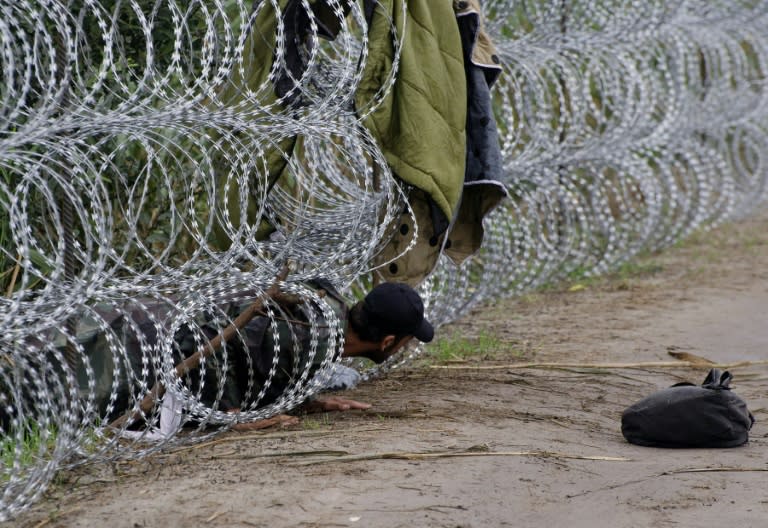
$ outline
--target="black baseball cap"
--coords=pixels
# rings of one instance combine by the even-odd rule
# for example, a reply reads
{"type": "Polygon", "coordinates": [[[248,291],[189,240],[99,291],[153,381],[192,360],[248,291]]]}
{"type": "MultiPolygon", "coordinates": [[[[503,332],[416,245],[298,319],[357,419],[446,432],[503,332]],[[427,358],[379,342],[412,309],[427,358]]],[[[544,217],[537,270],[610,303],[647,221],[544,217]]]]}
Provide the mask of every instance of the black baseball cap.
{"type": "Polygon", "coordinates": [[[424,317],[424,308],[422,300],[419,294],[407,284],[401,283],[386,282],[376,286],[367,294],[363,302],[364,309],[371,321],[383,332],[388,335],[412,335],[422,342],[431,342],[434,336],[434,328],[424,317]]]}

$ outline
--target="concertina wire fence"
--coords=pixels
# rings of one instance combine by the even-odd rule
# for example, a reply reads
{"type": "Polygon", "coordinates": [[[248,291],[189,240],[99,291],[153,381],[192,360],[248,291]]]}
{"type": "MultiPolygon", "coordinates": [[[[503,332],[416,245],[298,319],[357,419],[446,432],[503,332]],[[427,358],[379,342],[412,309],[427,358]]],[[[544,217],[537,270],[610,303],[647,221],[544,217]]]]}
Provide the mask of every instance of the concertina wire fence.
{"type": "MultiPolygon", "coordinates": [[[[220,329],[232,321],[221,300],[248,303],[260,298],[276,345],[269,376],[275,373],[280,338],[293,348],[308,338],[310,361],[322,342],[337,352],[343,340],[340,321],[325,299],[304,283],[320,274],[353,299],[370,286],[375,260],[394,220],[408,210],[405,186],[392,176],[382,154],[360,123],[380,98],[353,109],[353,96],[367,57],[366,18],[361,5],[332,0],[341,29],[333,41],[321,39],[313,17],[302,51],[307,68],[299,77],[288,74],[288,96],[304,102],[294,107],[274,95],[277,76],[285,82],[286,27],[279,15],[287,2],[226,0],[0,0],[0,131],[0,403],[4,412],[1,520],[12,518],[39,498],[57,470],[90,461],[142,456],[176,443],[199,441],[231,425],[234,417],[218,410],[224,391],[214,380],[213,398],[204,402],[202,385],[174,375],[173,337],[184,327],[197,347],[207,339],[199,319],[205,313],[220,329]],[[171,401],[185,410],[158,441],[148,442],[147,429],[126,433],[130,420],[116,432],[107,426],[119,404],[132,409],[159,380],[171,401]],[[301,299],[307,336],[279,334],[277,323],[286,313],[265,294],[286,262],[293,263],[281,289],[301,299]],[[275,62],[259,85],[247,81],[258,47],[268,46],[275,62]],[[99,337],[100,357],[90,354],[82,334],[99,337]],[[274,166],[286,165],[284,176],[270,189],[274,166]],[[267,237],[260,231],[266,220],[278,229],[267,237]],[[154,343],[141,337],[148,326],[157,335],[154,343]],[[247,223],[231,211],[251,210],[247,223]],[[267,32],[259,21],[275,13],[267,32]],[[106,405],[95,400],[98,392],[107,393],[106,405]]],[[[766,70],[768,58],[768,2],[741,0],[490,0],[483,3],[487,27],[502,60],[503,72],[493,91],[509,198],[486,219],[483,249],[460,267],[444,259],[420,287],[430,320],[441,326],[489,299],[518,294],[578,272],[596,276],[645,251],[660,250],[695,230],[748,214],[766,198],[766,70]]],[[[255,387],[239,419],[252,421],[290,409],[321,388],[339,355],[328,354],[317,377],[300,364],[291,385],[262,406],[266,387],[255,387]]],[[[238,362],[235,345],[227,344],[201,368],[216,380],[237,364],[252,375],[252,361],[238,362]]],[[[393,65],[379,91],[386,94],[397,75],[402,41],[392,24],[393,65]]],[[[413,348],[378,368],[363,367],[364,378],[378,375],[417,356],[413,348]]],[[[151,424],[163,413],[155,407],[146,420],[151,424]]]]}

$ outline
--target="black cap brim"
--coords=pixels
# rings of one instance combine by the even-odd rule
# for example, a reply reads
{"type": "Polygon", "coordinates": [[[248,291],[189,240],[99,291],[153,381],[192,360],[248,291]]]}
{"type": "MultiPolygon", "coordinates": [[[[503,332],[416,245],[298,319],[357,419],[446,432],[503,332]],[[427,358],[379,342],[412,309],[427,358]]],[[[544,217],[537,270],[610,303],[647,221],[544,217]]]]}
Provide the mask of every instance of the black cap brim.
{"type": "Polygon", "coordinates": [[[419,341],[427,343],[432,341],[434,337],[434,329],[432,325],[424,318],[421,323],[417,329],[413,334],[419,341]]]}

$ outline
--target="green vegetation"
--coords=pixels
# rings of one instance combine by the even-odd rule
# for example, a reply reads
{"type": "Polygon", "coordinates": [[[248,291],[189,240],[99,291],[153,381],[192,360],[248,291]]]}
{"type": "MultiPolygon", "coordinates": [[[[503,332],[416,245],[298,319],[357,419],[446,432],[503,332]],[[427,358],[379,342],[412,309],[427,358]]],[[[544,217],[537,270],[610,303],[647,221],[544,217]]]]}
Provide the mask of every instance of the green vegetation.
{"type": "Polygon", "coordinates": [[[10,225],[9,200],[7,193],[7,189],[11,189],[16,183],[10,171],[0,167],[0,295],[4,295],[11,286],[15,279],[14,273],[16,268],[15,255],[11,255],[12,252],[11,245],[12,230],[10,225]]]}
{"type": "Polygon", "coordinates": [[[621,279],[626,279],[651,276],[663,270],[663,266],[655,261],[643,259],[635,259],[623,263],[615,270],[609,274],[609,277],[621,279]]]}
{"type": "Polygon", "coordinates": [[[301,422],[302,427],[306,430],[316,430],[321,428],[330,426],[332,422],[327,412],[321,414],[309,415],[302,417],[301,422]]]}
{"type": "Polygon", "coordinates": [[[625,289],[631,280],[655,275],[663,270],[663,266],[655,260],[652,252],[643,252],[630,260],[623,262],[613,269],[604,273],[594,274],[594,268],[582,265],[575,267],[566,274],[564,280],[546,283],[537,290],[544,292],[563,291],[578,291],[592,287],[602,287],[608,285],[613,289],[625,289]]]}
{"type": "Polygon", "coordinates": [[[496,336],[483,332],[476,336],[464,336],[454,331],[452,334],[438,337],[434,343],[427,346],[423,359],[428,363],[436,362],[440,363],[456,361],[465,361],[471,359],[493,359],[500,356],[522,356],[521,352],[515,349],[508,343],[504,342],[496,336]]]}
{"type": "MultiPolygon", "coordinates": [[[[19,146],[30,165],[8,158],[0,168],[0,295],[7,296],[22,287],[33,291],[50,274],[58,248],[58,235],[50,227],[58,224],[58,208],[50,205],[47,191],[57,192],[55,173],[82,170],[75,181],[85,181],[85,176],[101,186],[110,203],[112,246],[125,251],[120,257],[135,269],[151,269],[158,258],[177,266],[185,262],[200,248],[195,228],[209,224],[210,189],[204,188],[216,166],[225,166],[216,156],[225,156],[228,148],[209,144],[216,139],[204,129],[197,138],[171,127],[135,135],[130,132],[109,137],[79,137],[75,143],[80,152],[60,156],[34,142],[19,146]],[[24,205],[22,213],[30,224],[28,236],[40,245],[29,249],[28,260],[18,262],[18,240],[11,239],[16,228],[10,224],[10,206],[19,198],[24,205]],[[42,168],[37,179],[24,179],[31,166],[39,163],[42,168]],[[95,159],[107,160],[100,164],[90,164],[95,159]],[[32,182],[21,189],[19,181],[32,182]]],[[[75,18],[80,17],[82,55],[76,64],[75,76],[87,83],[103,83],[101,98],[91,102],[95,111],[112,108],[128,94],[140,88],[145,82],[147,64],[151,62],[154,72],[169,72],[164,79],[168,90],[182,89],[191,77],[201,76],[205,68],[216,69],[217,63],[206,65],[212,34],[220,35],[237,30],[227,18],[215,14],[202,3],[194,3],[189,7],[152,0],[138,0],[134,2],[102,1],[98,10],[88,7],[83,0],[75,0],[67,7],[75,18]],[[104,72],[105,26],[109,31],[117,60],[104,72]],[[176,33],[178,24],[183,22],[184,32],[176,33]],[[146,44],[151,30],[151,48],[146,44]]],[[[84,215],[76,215],[70,230],[76,248],[86,248],[87,233],[94,231],[94,225],[82,225],[100,216],[86,214],[90,207],[100,210],[104,203],[91,204],[89,195],[76,188],[70,191],[82,197],[74,207],[84,215]]],[[[237,25],[237,1],[225,0],[220,5],[237,25]]],[[[29,24],[17,28],[31,38],[41,29],[29,24]]],[[[32,109],[39,103],[33,92],[25,102],[32,109]]],[[[55,34],[54,22],[46,19],[44,23],[55,34]]],[[[15,125],[23,131],[24,112],[15,125]]],[[[155,103],[159,109],[166,103],[162,96],[155,103]]]]}
{"type": "Polygon", "coordinates": [[[22,468],[33,466],[40,458],[51,454],[54,448],[57,434],[55,429],[42,428],[36,423],[30,422],[24,430],[22,442],[17,442],[18,437],[14,435],[3,436],[0,440],[0,457],[2,461],[2,473],[0,473],[0,482],[7,482],[10,478],[10,474],[15,462],[22,468]]]}

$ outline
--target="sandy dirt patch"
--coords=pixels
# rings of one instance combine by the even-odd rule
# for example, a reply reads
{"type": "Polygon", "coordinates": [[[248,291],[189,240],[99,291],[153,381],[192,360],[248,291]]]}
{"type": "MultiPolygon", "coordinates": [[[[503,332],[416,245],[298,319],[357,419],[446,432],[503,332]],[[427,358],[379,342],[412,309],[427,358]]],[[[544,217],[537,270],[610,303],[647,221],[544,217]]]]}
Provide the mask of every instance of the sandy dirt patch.
{"type": "Polygon", "coordinates": [[[376,404],[371,411],[309,416],[295,428],[247,434],[228,433],[207,444],[166,453],[137,462],[91,466],[62,474],[38,504],[12,524],[27,527],[273,527],[548,527],[732,526],[742,528],[768,526],[768,365],[733,367],[734,391],[744,398],[757,420],[747,446],[726,450],[701,449],[677,450],[643,448],[627,444],[620,433],[621,410],[642,397],[681,380],[701,383],[708,368],[599,368],[594,363],[670,361],[669,351],[689,352],[717,362],[764,361],[768,356],[768,212],[697,236],[663,254],[646,256],[609,278],[572,284],[494,303],[441,330],[441,334],[469,339],[490,334],[500,343],[495,352],[446,364],[422,361],[364,385],[347,396],[376,404]],[[565,368],[511,368],[514,363],[556,361],[584,365],[565,368]],[[432,457],[384,458],[383,454],[429,453],[432,457]]]}

